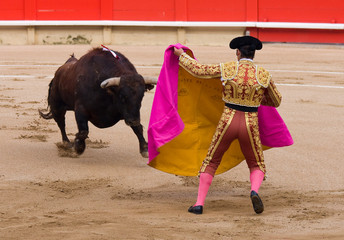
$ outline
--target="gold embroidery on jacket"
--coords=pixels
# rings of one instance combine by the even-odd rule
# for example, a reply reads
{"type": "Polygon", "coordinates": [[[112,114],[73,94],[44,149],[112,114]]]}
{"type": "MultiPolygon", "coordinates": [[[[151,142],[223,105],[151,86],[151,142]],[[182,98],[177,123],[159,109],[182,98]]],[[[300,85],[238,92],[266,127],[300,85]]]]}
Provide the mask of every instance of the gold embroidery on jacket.
{"type": "Polygon", "coordinates": [[[222,63],[220,64],[221,68],[221,77],[222,81],[231,80],[236,76],[237,72],[237,62],[230,62],[226,63],[222,63]]]}
{"type": "Polygon", "coordinates": [[[221,77],[223,85],[223,92],[222,97],[225,102],[238,105],[252,107],[258,107],[260,104],[270,106],[279,107],[281,100],[281,96],[271,79],[270,73],[261,67],[257,67],[252,61],[246,60],[242,60],[238,62],[230,62],[218,64],[201,64],[184,52],[179,59],[179,65],[181,66],[192,75],[201,78],[208,78],[221,77]]]}
{"type": "Polygon", "coordinates": [[[262,100],[265,90],[265,88],[269,85],[270,77],[269,73],[262,68],[258,68],[253,62],[247,60],[243,60],[238,62],[233,62],[221,64],[222,80],[224,80],[224,84],[223,99],[225,102],[239,105],[246,106],[254,107],[259,106],[262,100]],[[258,82],[258,75],[262,79],[258,82]],[[257,74],[257,69],[259,69],[259,73],[257,74]]]}
{"type": "Polygon", "coordinates": [[[179,65],[181,66],[192,75],[197,77],[206,78],[210,78],[219,77],[221,76],[220,65],[218,64],[201,64],[197,62],[198,61],[194,59],[185,53],[184,53],[180,55],[179,61],[179,65]]]}
{"type": "Polygon", "coordinates": [[[271,78],[271,77],[270,73],[263,68],[262,67],[258,67],[257,72],[257,79],[258,83],[264,87],[265,88],[267,88],[270,82],[271,78]]]}
{"type": "Polygon", "coordinates": [[[282,97],[280,93],[277,89],[273,81],[271,80],[269,85],[267,89],[264,94],[264,97],[261,103],[263,105],[277,107],[280,105],[282,97]]]}

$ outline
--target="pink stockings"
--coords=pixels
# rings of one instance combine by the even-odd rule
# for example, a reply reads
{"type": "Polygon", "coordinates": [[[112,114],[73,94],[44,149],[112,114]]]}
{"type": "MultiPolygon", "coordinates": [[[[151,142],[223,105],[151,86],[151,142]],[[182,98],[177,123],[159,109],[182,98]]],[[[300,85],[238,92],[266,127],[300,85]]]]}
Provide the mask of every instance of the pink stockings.
{"type": "MultiPolygon", "coordinates": [[[[203,206],[205,201],[206,196],[213,179],[213,176],[208,173],[201,173],[200,176],[198,195],[196,204],[193,206],[203,206]]],[[[264,178],[264,172],[258,169],[253,169],[255,170],[251,170],[250,175],[251,187],[251,191],[254,191],[258,193],[259,189],[264,178]]]]}
{"type": "Polygon", "coordinates": [[[258,192],[265,175],[261,170],[257,169],[253,170],[251,170],[250,174],[251,190],[251,191],[255,191],[257,194],[258,192]]]}
{"type": "Polygon", "coordinates": [[[197,201],[195,205],[193,206],[199,206],[199,205],[203,206],[204,204],[207,193],[212,182],[213,176],[207,173],[201,173],[200,176],[199,186],[198,193],[197,201]]]}

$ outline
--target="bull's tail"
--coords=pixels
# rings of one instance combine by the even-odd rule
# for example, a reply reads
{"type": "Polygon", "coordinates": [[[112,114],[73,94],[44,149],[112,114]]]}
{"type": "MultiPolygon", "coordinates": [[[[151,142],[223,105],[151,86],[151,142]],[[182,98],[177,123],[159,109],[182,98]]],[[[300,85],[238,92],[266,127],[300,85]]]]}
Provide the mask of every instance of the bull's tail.
{"type": "Polygon", "coordinates": [[[46,109],[50,111],[46,113],[44,113],[43,110],[38,110],[39,113],[41,117],[48,120],[48,119],[52,119],[53,118],[52,111],[50,109],[46,109]]]}
{"type": "Polygon", "coordinates": [[[43,109],[38,110],[39,113],[41,117],[48,120],[48,119],[52,119],[53,117],[52,111],[51,110],[49,102],[49,98],[51,93],[52,81],[54,80],[52,80],[49,85],[48,96],[48,106],[46,110],[41,110],[43,109]],[[44,111],[49,111],[46,113],[42,112],[44,111]]]}

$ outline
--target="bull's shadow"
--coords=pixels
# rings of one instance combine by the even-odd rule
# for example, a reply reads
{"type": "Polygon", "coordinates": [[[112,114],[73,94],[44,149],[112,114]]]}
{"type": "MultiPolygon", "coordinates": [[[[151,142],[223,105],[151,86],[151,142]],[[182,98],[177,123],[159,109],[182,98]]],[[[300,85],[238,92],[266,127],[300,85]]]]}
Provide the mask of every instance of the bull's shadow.
{"type": "Polygon", "coordinates": [[[57,69],[54,76],[49,85],[48,96],[48,109],[46,113],[39,109],[39,115],[45,119],[54,119],[56,122],[61,132],[63,142],[68,146],[74,147],[77,154],[82,154],[86,146],[85,140],[89,135],[88,121],[99,128],[106,128],[114,125],[121,120],[124,120],[127,125],[131,127],[138,139],[140,152],[143,157],[148,157],[148,146],[143,134],[143,128],[140,122],[140,112],[141,104],[145,91],[152,90],[158,79],[150,77],[142,77],[137,71],[133,64],[122,54],[116,51],[106,48],[94,48],[78,60],[73,54],[62,66],[57,69]],[[69,141],[65,129],[65,117],[66,111],[74,111],[78,130],[73,144],[69,141]]]}

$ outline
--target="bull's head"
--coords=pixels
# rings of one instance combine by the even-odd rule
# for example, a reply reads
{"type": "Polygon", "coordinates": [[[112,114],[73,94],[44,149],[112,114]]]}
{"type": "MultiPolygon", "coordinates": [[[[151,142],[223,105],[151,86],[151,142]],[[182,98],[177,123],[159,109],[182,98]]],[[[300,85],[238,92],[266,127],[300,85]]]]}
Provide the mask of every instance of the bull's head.
{"type": "Polygon", "coordinates": [[[103,81],[100,86],[105,89],[111,90],[109,91],[114,94],[118,108],[122,114],[126,124],[131,126],[135,126],[140,125],[140,111],[142,99],[144,95],[144,92],[153,88],[157,81],[157,78],[151,77],[147,77],[144,79],[141,75],[137,74],[131,75],[125,75],[118,77],[109,78],[103,81]]]}

